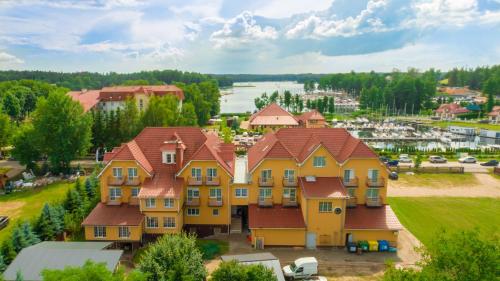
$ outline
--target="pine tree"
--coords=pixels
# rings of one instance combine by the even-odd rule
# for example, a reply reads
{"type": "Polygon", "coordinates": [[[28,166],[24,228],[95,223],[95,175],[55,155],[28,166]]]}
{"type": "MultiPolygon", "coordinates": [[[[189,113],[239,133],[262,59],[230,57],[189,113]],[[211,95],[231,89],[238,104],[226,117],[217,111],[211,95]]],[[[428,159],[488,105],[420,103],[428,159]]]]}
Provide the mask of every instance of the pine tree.
{"type": "Polygon", "coordinates": [[[85,187],[85,191],[90,201],[95,195],[95,191],[90,179],[91,178],[86,178],[84,185],[85,187]]]}
{"type": "Polygon", "coordinates": [[[64,207],[68,212],[73,213],[77,213],[82,207],[82,199],[79,193],[74,189],[69,189],[67,193],[66,199],[64,203],[64,207]]]}
{"type": "Polygon", "coordinates": [[[10,239],[6,239],[2,244],[1,251],[4,261],[4,263],[8,265],[9,264],[14,260],[17,254],[12,244],[12,240],[10,239]]]}
{"type": "Polygon", "coordinates": [[[60,204],[57,205],[51,208],[50,213],[51,211],[51,220],[55,226],[55,234],[58,235],[62,234],[64,231],[64,226],[65,228],[64,221],[65,210],[64,207],[60,204]]]}
{"type": "Polygon", "coordinates": [[[16,225],[12,233],[12,244],[16,252],[19,252],[24,248],[28,246],[28,242],[27,242],[23,232],[20,225],[16,225]]]}
{"type": "Polygon", "coordinates": [[[27,243],[28,243],[28,246],[34,245],[40,242],[40,240],[36,234],[33,231],[30,223],[26,221],[22,225],[22,231],[27,243]]]}
{"type": "Polygon", "coordinates": [[[335,106],[334,97],[329,97],[328,104],[328,112],[330,113],[334,113],[335,111],[335,106]]]}
{"type": "Polygon", "coordinates": [[[40,216],[37,222],[37,232],[43,241],[52,240],[55,238],[56,234],[57,227],[53,222],[51,218],[52,216],[53,211],[52,211],[50,206],[46,203],[43,208],[40,216]]]}

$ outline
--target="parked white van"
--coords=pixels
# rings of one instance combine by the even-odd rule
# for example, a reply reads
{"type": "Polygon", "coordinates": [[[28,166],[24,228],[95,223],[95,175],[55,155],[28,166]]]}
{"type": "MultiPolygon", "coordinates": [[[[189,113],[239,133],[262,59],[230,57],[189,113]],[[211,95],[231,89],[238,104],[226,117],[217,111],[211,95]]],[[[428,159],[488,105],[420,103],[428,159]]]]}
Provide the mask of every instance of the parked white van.
{"type": "Polygon", "coordinates": [[[290,265],[283,267],[283,271],[286,278],[292,279],[300,279],[308,277],[317,274],[318,270],[318,262],[315,257],[304,257],[296,260],[290,265]]]}

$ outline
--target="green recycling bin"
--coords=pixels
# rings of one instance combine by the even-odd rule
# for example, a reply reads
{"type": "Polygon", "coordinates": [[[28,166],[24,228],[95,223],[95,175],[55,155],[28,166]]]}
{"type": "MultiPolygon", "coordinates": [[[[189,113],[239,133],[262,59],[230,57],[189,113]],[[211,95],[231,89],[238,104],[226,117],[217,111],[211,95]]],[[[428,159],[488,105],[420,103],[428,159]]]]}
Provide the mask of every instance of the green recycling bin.
{"type": "Polygon", "coordinates": [[[366,252],[369,251],[369,246],[368,241],[364,240],[362,240],[358,242],[358,247],[362,249],[362,250],[366,252]]]}

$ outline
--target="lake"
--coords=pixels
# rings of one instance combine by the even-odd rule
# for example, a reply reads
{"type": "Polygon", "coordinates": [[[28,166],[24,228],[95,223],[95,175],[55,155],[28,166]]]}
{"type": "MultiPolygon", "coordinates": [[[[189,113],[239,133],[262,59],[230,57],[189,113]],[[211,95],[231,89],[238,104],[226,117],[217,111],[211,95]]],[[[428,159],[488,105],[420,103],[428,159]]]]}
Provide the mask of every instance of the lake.
{"type": "Polygon", "coordinates": [[[270,96],[274,91],[278,91],[281,95],[285,90],[289,90],[293,95],[298,94],[304,94],[303,84],[291,81],[278,81],[276,82],[248,82],[234,83],[232,87],[221,90],[221,94],[226,93],[231,93],[227,95],[221,96],[221,113],[243,113],[248,111],[253,112],[256,108],[253,100],[265,92],[270,96]]]}

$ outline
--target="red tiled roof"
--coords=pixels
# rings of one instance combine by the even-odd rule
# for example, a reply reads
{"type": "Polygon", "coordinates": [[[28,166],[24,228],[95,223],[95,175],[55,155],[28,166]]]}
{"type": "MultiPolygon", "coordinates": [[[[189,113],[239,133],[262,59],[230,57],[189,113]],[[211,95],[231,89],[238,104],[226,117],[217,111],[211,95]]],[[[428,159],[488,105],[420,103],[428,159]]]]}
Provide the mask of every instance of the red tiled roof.
{"type": "Polygon", "coordinates": [[[92,90],[88,91],[74,91],[68,92],[68,95],[75,101],[79,102],[82,106],[84,110],[84,112],[88,112],[90,110],[95,107],[95,106],[99,101],[99,91],[97,90],[92,90]]]}
{"type": "Polygon", "coordinates": [[[252,147],[248,150],[248,166],[250,171],[254,169],[264,158],[295,158],[298,162],[302,162],[310,156],[320,145],[325,147],[337,161],[341,163],[350,158],[378,158],[376,153],[371,150],[366,144],[350,135],[346,129],[342,128],[281,128],[275,133],[268,133],[262,138],[252,147]],[[274,149],[277,145],[276,153],[272,157],[267,155],[274,149]],[[283,145],[283,149],[278,147],[283,145]]]}
{"type": "Polygon", "coordinates": [[[299,177],[299,185],[302,191],[305,198],[344,198],[348,196],[346,190],[339,177],[315,177],[313,181],[309,181],[303,177],[299,177]]]}
{"type": "Polygon", "coordinates": [[[395,230],[399,230],[403,228],[397,217],[388,204],[384,206],[379,208],[369,208],[363,205],[359,205],[355,208],[351,208],[346,211],[345,224],[345,229],[349,229],[353,230],[358,229],[366,229],[395,230]]]}
{"type": "Polygon", "coordinates": [[[261,125],[273,125],[280,126],[278,125],[287,126],[297,126],[298,122],[293,115],[275,103],[270,104],[254,114],[249,118],[250,125],[256,126],[261,125]]]}
{"type": "Polygon", "coordinates": [[[120,149],[114,153],[112,160],[134,160],[138,162],[144,169],[147,173],[152,174],[153,168],[141,150],[134,139],[126,144],[122,145],[120,149]]]}
{"type": "Polygon", "coordinates": [[[500,106],[494,106],[492,110],[488,115],[491,116],[499,116],[500,114],[500,106]]]}
{"type": "Polygon", "coordinates": [[[144,182],[140,191],[138,195],[139,198],[149,198],[153,197],[168,198],[174,198],[179,199],[182,192],[183,182],[183,178],[177,178],[174,180],[170,177],[172,177],[171,173],[165,173],[157,174],[152,178],[147,178],[144,182]]]}
{"type": "Polygon", "coordinates": [[[249,204],[248,208],[249,210],[248,218],[249,218],[249,229],[262,228],[306,228],[305,223],[300,208],[285,208],[280,205],[275,205],[271,208],[261,208],[254,204],[249,204]]]}
{"type": "Polygon", "coordinates": [[[137,226],[141,225],[143,218],[138,206],[133,206],[128,204],[124,204],[117,206],[113,206],[107,205],[103,203],[98,203],[97,205],[85,219],[82,223],[82,225],[96,225],[119,226],[137,226]]]}
{"type": "Polygon", "coordinates": [[[159,85],[157,86],[124,86],[106,87],[102,88],[99,92],[99,99],[105,101],[115,101],[124,100],[129,97],[132,97],[139,93],[151,95],[152,94],[159,96],[168,95],[173,95],[177,96],[180,100],[184,100],[184,94],[181,89],[174,85],[159,85]]]}
{"type": "Polygon", "coordinates": [[[439,108],[435,111],[438,113],[444,113],[459,114],[468,113],[469,111],[469,110],[463,107],[462,108],[459,104],[453,103],[449,103],[451,104],[441,104],[439,108]]]}
{"type": "Polygon", "coordinates": [[[308,120],[325,120],[324,116],[318,111],[314,109],[310,111],[302,113],[301,115],[297,116],[296,117],[297,120],[300,121],[304,122],[308,120]]]}

